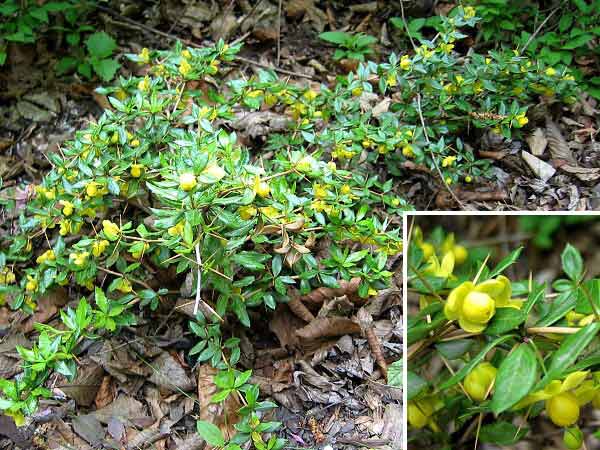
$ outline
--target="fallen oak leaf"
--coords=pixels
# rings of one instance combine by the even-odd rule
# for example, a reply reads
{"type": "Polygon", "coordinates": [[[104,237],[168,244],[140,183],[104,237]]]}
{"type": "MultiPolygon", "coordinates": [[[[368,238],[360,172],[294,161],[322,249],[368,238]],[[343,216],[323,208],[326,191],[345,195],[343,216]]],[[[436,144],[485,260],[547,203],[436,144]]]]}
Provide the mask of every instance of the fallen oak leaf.
{"type": "Polygon", "coordinates": [[[296,335],[302,339],[307,340],[314,340],[325,337],[335,337],[350,334],[361,333],[361,327],[356,322],[351,319],[343,317],[332,317],[330,318],[316,318],[304,327],[296,331],[296,335]]]}

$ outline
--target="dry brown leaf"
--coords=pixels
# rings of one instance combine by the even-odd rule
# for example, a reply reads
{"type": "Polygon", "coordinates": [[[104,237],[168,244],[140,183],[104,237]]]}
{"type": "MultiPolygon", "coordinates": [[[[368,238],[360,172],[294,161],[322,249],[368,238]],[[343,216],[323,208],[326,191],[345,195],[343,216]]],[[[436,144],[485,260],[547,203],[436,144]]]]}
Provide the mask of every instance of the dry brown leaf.
{"type": "Polygon", "coordinates": [[[544,131],[540,128],[536,128],[533,133],[530,134],[526,139],[527,142],[531,150],[531,153],[535,156],[541,156],[544,152],[548,143],[544,131]]]}
{"type": "Polygon", "coordinates": [[[104,373],[104,369],[99,365],[93,362],[79,365],[76,378],[72,382],[57,386],[57,387],[69,397],[74,399],[78,405],[89,406],[93,403],[101,384],[104,373]]]}
{"type": "Polygon", "coordinates": [[[61,287],[48,292],[39,298],[37,308],[33,315],[18,328],[24,333],[28,333],[34,329],[34,323],[45,323],[58,312],[60,308],[66,304],[68,300],[68,295],[66,290],[61,287]]]}
{"type": "Polygon", "coordinates": [[[582,181],[594,181],[600,178],[600,168],[589,168],[577,166],[573,166],[565,164],[561,166],[561,169],[566,172],[574,175],[582,181]]]}
{"type": "Polygon", "coordinates": [[[546,133],[549,149],[553,159],[562,159],[576,166],[577,162],[572,153],[565,138],[563,136],[557,124],[547,117],[546,122],[546,133]]]}
{"type": "Polygon", "coordinates": [[[186,372],[177,359],[167,352],[164,352],[154,360],[151,365],[153,370],[149,380],[160,387],[174,392],[183,391],[189,391],[195,388],[194,380],[189,377],[186,372]]]}
{"type": "Polygon", "coordinates": [[[236,396],[230,395],[224,402],[215,404],[211,402],[212,396],[216,394],[218,389],[212,380],[218,371],[208,364],[202,364],[198,370],[198,377],[197,381],[198,387],[198,401],[200,408],[200,420],[208,421],[219,427],[226,440],[231,439],[236,432],[232,425],[236,423],[237,411],[241,406],[236,396]]]}
{"type": "Polygon", "coordinates": [[[115,391],[114,386],[112,382],[112,377],[109,375],[105,375],[102,380],[94,401],[97,409],[101,409],[111,403],[114,399],[115,395],[115,391]]]}
{"type": "Polygon", "coordinates": [[[522,157],[527,164],[531,169],[537,177],[546,182],[556,173],[556,169],[549,164],[540,159],[533,155],[525,151],[522,151],[522,157]]]}
{"type": "Polygon", "coordinates": [[[325,337],[335,337],[347,334],[360,333],[361,329],[359,325],[349,318],[341,317],[334,317],[330,318],[317,318],[301,329],[297,330],[296,333],[302,340],[313,340],[325,337]]]}

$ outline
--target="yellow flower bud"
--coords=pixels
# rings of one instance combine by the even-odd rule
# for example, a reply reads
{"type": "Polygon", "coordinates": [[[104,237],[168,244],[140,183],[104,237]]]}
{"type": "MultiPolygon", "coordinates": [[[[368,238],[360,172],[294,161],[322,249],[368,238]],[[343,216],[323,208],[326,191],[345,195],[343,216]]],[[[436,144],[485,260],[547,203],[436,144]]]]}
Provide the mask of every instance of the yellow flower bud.
{"type": "Polygon", "coordinates": [[[168,228],[168,234],[173,237],[182,235],[184,230],[184,222],[182,221],[172,227],[168,228]]]}
{"type": "Polygon", "coordinates": [[[402,154],[407,158],[411,158],[415,156],[412,146],[408,144],[407,144],[402,147],[402,154]]]}
{"type": "Polygon", "coordinates": [[[303,173],[309,172],[311,170],[314,159],[312,157],[308,156],[303,156],[296,164],[296,170],[303,173]]]}
{"type": "Polygon", "coordinates": [[[141,177],[144,167],[142,164],[133,164],[130,169],[130,173],[132,177],[137,178],[141,177]]]}
{"type": "Polygon", "coordinates": [[[248,220],[255,216],[258,212],[256,208],[250,205],[251,206],[243,206],[238,209],[238,212],[243,220],[248,220]]]}
{"type": "Polygon", "coordinates": [[[121,231],[119,226],[116,224],[108,220],[103,220],[102,225],[103,223],[103,230],[104,234],[109,241],[113,241],[117,240],[120,235],[121,231]]]}
{"type": "Polygon", "coordinates": [[[71,202],[63,200],[62,202],[63,206],[62,212],[64,216],[68,217],[72,214],[74,210],[74,206],[71,202]]]}
{"type": "Polygon", "coordinates": [[[146,64],[150,62],[150,53],[148,48],[143,48],[141,52],[138,55],[141,60],[141,62],[146,63],[146,64]]]}
{"type": "Polygon", "coordinates": [[[453,249],[456,264],[460,265],[461,264],[467,259],[468,253],[467,249],[463,246],[459,245],[455,245],[453,249]]]}
{"type": "Polygon", "coordinates": [[[546,411],[552,422],[556,425],[562,427],[566,427],[571,426],[576,423],[579,418],[580,408],[576,396],[570,392],[563,392],[551,398],[546,401],[546,411]]]}
{"type": "Polygon", "coordinates": [[[134,139],[130,141],[129,145],[133,148],[135,148],[139,146],[140,145],[140,141],[138,139],[134,139]]]}
{"type": "Polygon", "coordinates": [[[31,275],[27,275],[27,280],[28,280],[25,285],[25,290],[28,292],[32,292],[36,291],[38,287],[38,283],[37,279],[33,276],[31,275]]]}
{"type": "Polygon", "coordinates": [[[44,253],[37,257],[36,261],[39,265],[47,261],[51,261],[55,260],[55,256],[54,251],[50,249],[50,250],[45,251],[44,253]]]}
{"type": "Polygon", "coordinates": [[[363,91],[362,87],[355,87],[357,88],[353,88],[351,92],[353,96],[357,97],[361,95],[363,91]]]}
{"type": "Polygon", "coordinates": [[[86,186],[86,194],[90,197],[95,197],[98,193],[98,183],[97,183],[93,181],[91,182],[89,182],[86,186]]]}
{"type": "Polygon", "coordinates": [[[556,75],[556,70],[554,68],[550,67],[545,70],[545,74],[548,76],[552,76],[556,75]]]}
{"type": "Polygon", "coordinates": [[[92,255],[96,257],[98,257],[102,255],[108,246],[110,241],[102,239],[104,240],[102,240],[96,241],[92,243],[92,255]]]}
{"type": "Polygon", "coordinates": [[[465,182],[467,183],[471,183],[472,181],[472,177],[470,176],[466,176],[465,178],[465,182]]]}
{"type": "Polygon", "coordinates": [[[270,187],[268,183],[260,180],[260,179],[257,175],[255,178],[253,189],[256,194],[257,195],[263,198],[269,196],[270,192],[270,187]]]}
{"type": "Polygon", "coordinates": [[[434,247],[431,243],[425,242],[423,242],[420,246],[421,251],[423,252],[423,256],[425,260],[429,260],[430,257],[434,255],[435,251],[434,247]]]}
{"type": "Polygon", "coordinates": [[[179,187],[184,191],[190,191],[197,185],[197,181],[196,177],[193,173],[189,172],[184,172],[186,173],[182,173],[179,177],[179,187]]]}
{"type": "Polygon", "coordinates": [[[117,288],[120,292],[124,293],[128,293],[132,291],[133,289],[131,283],[128,279],[122,278],[119,283],[117,288]]]}
{"type": "Polygon", "coordinates": [[[465,377],[464,386],[465,390],[473,400],[480,402],[485,400],[486,396],[496,377],[497,369],[488,362],[483,362],[478,365],[465,377]]]}
{"type": "Polygon", "coordinates": [[[426,426],[429,418],[421,408],[414,402],[409,402],[408,407],[408,421],[411,426],[415,428],[420,429],[426,426]]]}
{"type": "Polygon", "coordinates": [[[479,324],[486,324],[492,318],[495,313],[495,304],[493,299],[486,293],[472,291],[465,297],[463,305],[463,314],[465,318],[471,322],[479,324]]]}

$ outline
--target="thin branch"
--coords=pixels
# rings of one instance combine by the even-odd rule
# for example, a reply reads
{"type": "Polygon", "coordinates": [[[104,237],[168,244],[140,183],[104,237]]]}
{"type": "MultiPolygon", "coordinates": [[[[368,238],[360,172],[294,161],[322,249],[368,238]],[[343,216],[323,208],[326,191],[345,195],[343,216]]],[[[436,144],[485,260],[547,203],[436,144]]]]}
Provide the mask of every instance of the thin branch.
{"type": "Polygon", "coordinates": [[[405,30],[410,40],[412,46],[416,53],[417,47],[412,37],[406,20],[405,15],[403,4],[405,0],[400,0],[401,13],[401,17],[404,25],[405,30]]]}
{"type": "MultiPolygon", "coordinates": [[[[445,181],[445,180],[437,162],[436,157],[430,148],[431,157],[435,167],[440,177],[442,183],[446,188],[450,194],[460,207],[465,211],[465,207],[464,205],[445,181]]],[[[429,148],[431,143],[428,134],[426,126],[422,112],[421,103],[421,97],[420,93],[417,93],[417,102],[418,112],[422,126],[425,138],[429,148]]]]}
{"type": "Polygon", "coordinates": [[[553,10],[539,26],[535,31],[530,37],[527,42],[523,48],[520,52],[520,54],[523,54],[531,43],[537,36],[541,30],[544,26],[550,19],[559,9],[559,7],[558,7],[553,10]]]}
{"type": "Polygon", "coordinates": [[[196,294],[193,313],[195,317],[200,307],[205,315],[213,315],[217,317],[220,322],[224,322],[223,318],[207,303],[201,299],[202,279],[202,263],[199,242],[195,247],[196,260],[197,266],[197,275],[196,294]]]}

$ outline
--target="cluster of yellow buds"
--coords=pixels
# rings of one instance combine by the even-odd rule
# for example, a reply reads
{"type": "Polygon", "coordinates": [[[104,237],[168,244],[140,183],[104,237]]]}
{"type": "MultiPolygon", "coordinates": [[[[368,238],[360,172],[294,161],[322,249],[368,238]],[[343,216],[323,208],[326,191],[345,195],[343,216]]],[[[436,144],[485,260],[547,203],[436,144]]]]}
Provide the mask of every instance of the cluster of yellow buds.
{"type": "Polygon", "coordinates": [[[183,235],[184,231],[185,222],[184,221],[180,221],[175,225],[171,227],[169,227],[167,231],[169,235],[174,237],[183,235]]]}
{"type": "Polygon", "coordinates": [[[467,260],[468,253],[465,247],[455,243],[455,237],[453,233],[449,233],[444,240],[440,248],[440,256],[436,253],[436,249],[434,245],[424,240],[421,228],[416,226],[413,231],[413,241],[421,250],[423,254],[423,259],[429,264],[424,272],[427,274],[442,278],[451,278],[456,265],[462,264],[467,260]]]}
{"type": "Polygon", "coordinates": [[[518,128],[520,128],[526,125],[529,121],[530,120],[526,117],[525,113],[520,113],[516,115],[514,119],[516,122],[517,129],[518,128]]]}
{"type": "Polygon", "coordinates": [[[102,224],[103,226],[103,232],[106,238],[110,241],[114,241],[118,239],[121,233],[121,231],[120,227],[116,224],[108,220],[103,220],[102,224]]]}
{"type": "Polygon", "coordinates": [[[512,289],[510,280],[504,276],[499,276],[495,279],[490,279],[476,285],[470,281],[465,281],[451,291],[444,306],[444,312],[447,320],[458,320],[461,328],[466,331],[472,333],[482,332],[495,314],[497,308],[508,307],[519,309],[522,304],[522,300],[511,300],[512,289]]]}
{"type": "Polygon", "coordinates": [[[184,78],[188,76],[192,71],[192,67],[188,61],[184,58],[182,58],[182,59],[179,66],[179,72],[184,78]]]}
{"type": "Polygon", "coordinates": [[[139,81],[137,87],[140,91],[145,92],[149,91],[151,86],[151,82],[150,78],[147,74],[143,79],[139,81]]]}
{"type": "Polygon", "coordinates": [[[0,270],[0,284],[4,284],[6,285],[14,283],[16,281],[16,277],[14,273],[7,267],[5,267],[0,270]]]}
{"type": "Polygon", "coordinates": [[[86,195],[91,198],[96,197],[101,197],[107,194],[108,192],[107,186],[104,185],[100,183],[93,181],[90,182],[86,184],[86,195]]]}
{"type": "Polygon", "coordinates": [[[69,254],[69,261],[75,265],[76,266],[80,267],[85,265],[87,261],[89,256],[89,252],[85,251],[83,252],[73,252],[69,254]]]}
{"type": "Polygon", "coordinates": [[[48,261],[53,261],[56,259],[54,251],[51,249],[46,251],[40,255],[36,258],[36,263],[41,264],[42,264],[48,261]]]}
{"type": "Polygon", "coordinates": [[[595,320],[595,314],[589,314],[589,315],[578,313],[574,311],[569,311],[565,317],[569,326],[583,327],[591,323],[595,320]]]}
{"type": "Polygon", "coordinates": [[[331,192],[327,189],[327,185],[323,185],[319,183],[314,183],[313,186],[313,194],[315,198],[320,199],[325,199],[331,192]]]}
{"type": "Polygon", "coordinates": [[[348,160],[354,157],[355,156],[355,152],[354,152],[346,147],[346,146],[342,144],[338,144],[332,152],[331,155],[333,159],[348,160]]]}
{"type": "Polygon", "coordinates": [[[56,190],[55,188],[47,189],[40,185],[36,185],[38,186],[35,186],[35,192],[39,195],[44,196],[44,198],[48,200],[52,200],[56,198],[56,190]]]}
{"type": "Polygon", "coordinates": [[[406,55],[402,55],[401,59],[400,60],[400,64],[401,69],[405,70],[409,70],[411,68],[412,64],[412,62],[410,56],[406,55]]]}
{"type": "Polygon", "coordinates": [[[104,239],[100,239],[93,242],[91,247],[92,253],[92,255],[96,257],[100,257],[104,252],[108,246],[109,245],[109,241],[104,239]]]}
{"type": "Polygon", "coordinates": [[[451,167],[455,162],[457,158],[456,156],[448,156],[442,159],[442,167],[447,168],[447,167],[451,167]]]}
{"type": "Polygon", "coordinates": [[[311,203],[311,208],[316,212],[324,212],[330,215],[334,214],[336,212],[335,208],[331,205],[327,204],[325,201],[321,200],[313,200],[311,203]]]}
{"type": "Polygon", "coordinates": [[[37,276],[28,274],[26,277],[27,280],[25,284],[25,291],[31,293],[36,291],[38,287],[38,282],[36,277],[37,276]]]}
{"type": "Polygon", "coordinates": [[[66,219],[64,219],[59,222],[59,233],[61,236],[65,236],[71,233],[78,233],[82,226],[82,222],[76,222],[66,219]]]}
{"type": "Polygon", "coordinates": [[[150,52],[148,48],[143,48],[139,54],[138,55],[139,58],[141,63],[145,63],[146,64],[150,63],[150,52]]]}
{"type": "Polygon", "coordinates": [[[67,217],[71,216],[73,214],[74,210],[74,204],[71,202],[66,200],[62,200],[61,203],[63,207],[62,208],[62,214],[67,217]]]}
{"type": "Polygon", "coordinates": [[[300,172],[302,173],[306,173],[310,172],[317,163],[315,159],[311,156],[310,155],[306,155],[296,162],[295,169],[300,172]]]}
{"type": "Polygon", "coordinates": [[[248,220],[255,216],[257,216],[256,215],[258,211],[254,206],[250,205],[246,206],[241,206],[238,210],[238,212],[240,216],[243,220],[248,220]]]}
{"type": "Polygon", "coordinates": [[[470,19],[476,16],[476,10],[474,7],[470,6],[466,6],[465,8],[464,6],[464,11],[463,15],[465,19],[470,19]]]}

